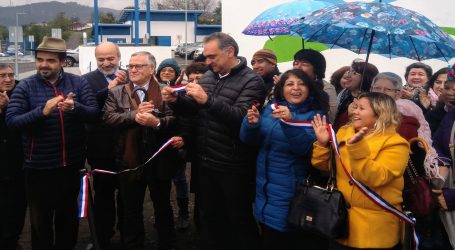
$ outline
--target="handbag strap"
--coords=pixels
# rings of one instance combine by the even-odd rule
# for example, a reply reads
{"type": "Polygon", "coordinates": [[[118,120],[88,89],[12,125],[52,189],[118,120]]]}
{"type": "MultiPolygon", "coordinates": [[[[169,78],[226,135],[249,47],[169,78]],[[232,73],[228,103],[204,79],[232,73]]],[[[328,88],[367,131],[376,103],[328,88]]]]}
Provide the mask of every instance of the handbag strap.
{"type": "Polygon", "coordinates": [[[330,157],[329,161],[330,173],[329,178],[327,183],[327,187],[331,189],[330,190],[336,189],[337,188],[336,177],[336,164],[335,153],[332,144],[329,144],[330,150],[330,157]]]}

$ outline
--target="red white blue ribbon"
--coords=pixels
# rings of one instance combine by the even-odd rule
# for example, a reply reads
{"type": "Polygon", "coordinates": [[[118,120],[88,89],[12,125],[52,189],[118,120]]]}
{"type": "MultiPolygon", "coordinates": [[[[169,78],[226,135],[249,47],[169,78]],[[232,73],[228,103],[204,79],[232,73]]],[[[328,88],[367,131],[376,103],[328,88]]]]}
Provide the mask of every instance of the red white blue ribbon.
{"type": "Polygon", "coordinates": [[[179,85],[172,86],[170,87],[174,90],[172,91],[178,93],[181,92],[185,92],[186,90],[186,88],[187,84],[181,84],[179,85]]]}
{"type": "Polygon", "coordinates": [[[80,203],[78,214],[79,218],[85,218],[87,215],[88,199],[89,189],[88,191],[89,185],[89,175],[91,174],[86,173],[81,179],[80,186],[79,205],[80,203]]]}
{"type": "Polygon", "coordinates": [[[109,171],[101,169],[95,169],[85,174],[81,179],[80,185],[79,200],[79,210],[78,214],[79,218],[85,218],[87,215],[87,211],[89,195],[89,177],[96,173],[105,174],[116,175],[136,170],[146,165],[173,142],[173,139],[171,138],[162,145],[146,162],[142,164],[137,167],[130,169],[126,169],[122,171],[118,172],[109,171]]]}

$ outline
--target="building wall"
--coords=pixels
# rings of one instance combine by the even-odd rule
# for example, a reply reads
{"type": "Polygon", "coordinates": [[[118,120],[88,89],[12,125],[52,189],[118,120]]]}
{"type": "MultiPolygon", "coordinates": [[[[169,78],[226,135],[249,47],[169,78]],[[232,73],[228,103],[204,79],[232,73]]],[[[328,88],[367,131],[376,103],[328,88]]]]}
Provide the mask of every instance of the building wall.
{"type": "Polygon", "coordinates": [[[109,41],[108,40],[108,38],[115,38],[126,39],[126,42],[124,43],[131,43],[131,36],[129,35],[100,35],[100,43],[103,42],[109,41]]]}
{"type": "MultiPolygon", "coordinates": [[[[164,46],[143,46],[137,47],[127,46],[129,47],[120,46],[120,51],[122,56],[121,59],[120,64],[122,68],[125,68],[129,61],[131,54],[138,51],[148,51],[154,55],[158,64],[163,60],[171,57],[171,51],[170,47],[164,46]]],[[[95,46],[79,46],[79,54],[85,56],[80,56],[79,67],[81,74],[84,74],[94,70],[97,68],[96,64],[96,60],[94,50],[95,52],[95,46]]]]}
{"type": "MultiPolygon", "coordinates": [[[[171,44],[174,45],[185,42],[185,22],[167,21],[151,21],[151,36],[171,36],[171,44]]],[[[187,42],[195,42],[195,26],[194,22],[187,22],[187,42]]],[[[139,30],[140,38],[144,38],[147,31],[147,26],[145,21],[139,21],[139,30]]],[[[134,28],[134,21],[132,24],[132,31],[134,32],[135,26],[134,28]]]]}

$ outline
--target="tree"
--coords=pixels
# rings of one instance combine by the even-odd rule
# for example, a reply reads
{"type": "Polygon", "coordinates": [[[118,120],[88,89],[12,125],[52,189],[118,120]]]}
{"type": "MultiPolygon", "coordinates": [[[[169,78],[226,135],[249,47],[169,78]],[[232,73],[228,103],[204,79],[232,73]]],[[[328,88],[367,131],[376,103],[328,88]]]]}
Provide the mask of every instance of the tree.
{"type": "Polygon", "coordinates": [[[4,40],[8,38],[9,34],[8,28],[2,25],[0,25],[0,40],[4,40]]]}
{"type": "Polygon", "coordinates": [[[48,23],[49,27],[54,28],[59,28],[63,31],[62,32],[68,31],[70,27],[71,21],[66,17],[64,12],[59,12],[54,18],[53,20],[52,20],[48,23]]]}
{"type": "Polygon", "coordinates": [[[100,14],[99,12],[99,22],[102,23],[112,23],[110,24],[118,23],[117,20],[112,12],[105,13],[101,12],[100,14]]]}
{"type": "Polygon", "coordinates": [[[51,35],[50,28],[45,26],[33,24],[29,24],[31,25],[25,25],[24,28],[24,35],[28,36],[29,35],[33,35],[34,37],[34,43],[36,44],[40,44],[44,36],[49,36],[51,35]]]}

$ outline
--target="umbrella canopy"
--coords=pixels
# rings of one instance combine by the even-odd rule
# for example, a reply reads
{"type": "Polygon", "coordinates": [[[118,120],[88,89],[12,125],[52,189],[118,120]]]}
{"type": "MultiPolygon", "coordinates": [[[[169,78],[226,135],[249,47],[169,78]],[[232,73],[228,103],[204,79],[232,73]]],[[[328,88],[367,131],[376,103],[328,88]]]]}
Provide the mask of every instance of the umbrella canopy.
{"type": "MultiPolygon", "coordinates": [[[[258,16],[246,27],[242,33],[247,35],[264,36],[278,35],[289,34],[289,25],[312,12],[321,8],[332,5],[332,4],[324,1],[312,0],[299,0],[295,1],[284,3],[268,9],[263,12],[258,16]]],[[[340,0],[331,0],[334,1],[342,1],[340,0]]]]}
{"type": "Polygon", "coordinates": [[[367,53],[367,62],[370,52],[390,57],[405,57],[418,60],[431,59],[431,58],[442,59],[447,61],[455,56],[455,41],[435,24],[425,17],[414,11],[384,3],[369,3],[354,2],[350,3],[339,4],[320,9],[308,16],[291,25],[290,30],[292,35],[298,35],[309,41],[321,42],[333,47],[342,47],[360,54],[367,53]]]}

